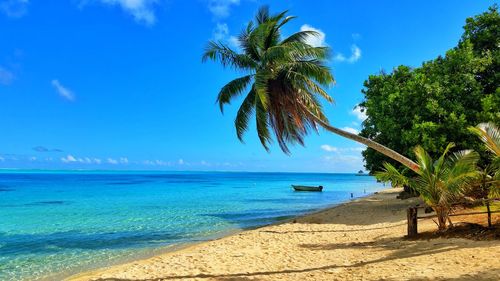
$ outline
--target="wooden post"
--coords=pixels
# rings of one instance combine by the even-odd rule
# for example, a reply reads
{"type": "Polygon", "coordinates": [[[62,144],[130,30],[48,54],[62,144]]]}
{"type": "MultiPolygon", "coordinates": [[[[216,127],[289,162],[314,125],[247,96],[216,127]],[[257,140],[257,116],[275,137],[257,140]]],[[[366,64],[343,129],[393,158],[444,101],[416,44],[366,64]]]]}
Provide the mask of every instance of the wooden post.
{"type": "Polygon", "coordinates": [[[417,227],[417,222],[418,208],[412,207],[411,207],[407,209],[407,223],[408,225],[407,236],[411,238],[417,236],[418,232],[417,227]]]}

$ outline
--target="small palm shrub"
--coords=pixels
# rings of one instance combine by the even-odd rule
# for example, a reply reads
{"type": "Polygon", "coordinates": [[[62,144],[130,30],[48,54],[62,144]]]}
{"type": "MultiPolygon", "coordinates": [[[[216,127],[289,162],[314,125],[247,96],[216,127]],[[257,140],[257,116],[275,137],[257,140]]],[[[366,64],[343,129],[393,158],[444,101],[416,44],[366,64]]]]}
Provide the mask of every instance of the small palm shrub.
{"type": "Polygon", "coordinates": [[[374,175],[380,180],[386,182],[390,181],[394,185],[405,185],[409,186],[420,193],[420,197],[436,212],[438,228],[441,231],[447,229],[447,223],[452,206],[462,198],[464,189],[477,177],[476,163],[479,159],[479,155],[473,151],[462,151],[451,154],[449,152],[454,147],[454,143],[449,143],[442,155],[435,162],[430,156],[422,147],[417,146],[414,150],[419,168],[418,172],[413,176],[405,176],[393,166],[389,163],[384,163],[384,169],[374,175]]]}

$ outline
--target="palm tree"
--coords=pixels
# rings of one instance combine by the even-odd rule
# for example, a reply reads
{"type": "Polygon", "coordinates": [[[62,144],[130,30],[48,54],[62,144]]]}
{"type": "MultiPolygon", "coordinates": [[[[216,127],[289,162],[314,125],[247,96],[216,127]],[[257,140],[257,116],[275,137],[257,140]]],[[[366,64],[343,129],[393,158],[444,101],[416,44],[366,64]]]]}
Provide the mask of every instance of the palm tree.
{"type": "Polygon", "coordinates": [[[489,198],[500,198],[500,130],[494,123],[490,122],[491,123],[482,123],[474,127],[470,127],[469,130],[479,136],[479,137],[483,142],[488,150],[493,154],[493,158],[491,163],[482,170],[480,172],[482,176],[479,181],[483,187],[489,189],[489,198]]]}
{"type": "Polygon", "coordinates": [[[371,140],[330,125],[323,111],[319,98],[333,103],[333,100],[323,88],[334,84],[334,78],[326,64],[330,52],[328,47],[316,47],[308,44],[307,39],[311,36],[319,36],[316,31],[301,31],[282,39],[281,28],[296,17],[287,15],[287,11],[271,16],[267,7],[261,7],[254,20],[250,22],[237,39],[242,51],[238,53],[222,42],[209,41],[203,56],[203,61],[211,60],[220,62],[225,67],[230,67],[247,74],[231,81],[220,90],[217,99],[222,112],[225,104],[229,104],[232,100],[246,92],[246,95],[238,111],[235,122],[237,136],[242,142],[244,134],[248,128],[250,119],[255,113],[257,133],[261,143],[267,151],[272,140],[271,130],[283,152],[290,153],[289,144],[304,144],[304,137],[312,130],[317,130],[319,125],[331,132],[361,143],[403,164],[416,172],[419,166],[413,161],[389,148],[371,140]]]}
{"type": "Polygon", "coordinates": [[[475,152],[471,151],[463,151],[448,155],[449,151],[454,147],[454,143],[450,143],[438,160],[434,161],[429,155],[421,146],[417,146],[414,150],[417,160],[420,169],[414,177],[409,177],[405,176],[389,163],[385,162],[383,171],[376,173],[376,177],[383,181],[389,181],[407,185],[419,192],[421,197],[427,205],[433,208],[437,215],[438,221],[438,229],[442,230],[446,229],[446,224],[453,204],[460,199],[465,188],[472,181],[477,177],[476,163],[479,159],[479,155],[475,152]]]}

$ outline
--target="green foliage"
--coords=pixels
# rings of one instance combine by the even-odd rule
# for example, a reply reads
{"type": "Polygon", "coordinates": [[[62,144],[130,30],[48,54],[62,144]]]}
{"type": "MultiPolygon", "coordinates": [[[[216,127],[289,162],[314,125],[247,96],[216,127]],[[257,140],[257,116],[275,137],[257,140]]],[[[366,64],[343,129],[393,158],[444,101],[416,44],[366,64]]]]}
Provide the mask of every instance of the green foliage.
{"type": "MultiPolygon", "coordinates": [[[[364,122],[360,135],[371,139],[405,155],[411,155],[414,147],[420,145],[433,157],[438,157],[450,141],[456,143],[456,150],[473,149],[482,155],[483,165],[488,163],[484,147],[468,128],[479,123],[492,121],[500,124],[500,82],[499,78],[500,56],[500,17],[497,6],[493,6],[486,12],[476,17],[467,19],[462,38],[457,47],[448,51],[445,56],[425,63],[420,67],[412,69],[406,66],[399,66],[390,73],[382,73],[370,76],[365,82],[363,92],[366,99],[359,105],[366,111],[368,118],[364,122]]],[[[383,163],[387,161],[400,168],[399,164],[369,148],[363,152],[366,163],[366,168],[373,173],[383,167],[383,163]]]]}
{"type": "Polygon", "coordinates": [[[329,68],[325,64],[329,54],[329,48],[309,46],[306,42],[309,36],[318,36],[318,32],[310,31],[301,31],[283,39],[281,35],[281,28],[296,17],[288,16],[286,11],[271,16],[267,7],[262,7],[258,12],[254,21],[249,22],[238,38],[242,53],[237,52],[221,42],[209,42],[203,56],[203,61],[210,60],[217,61],[225,67],[230,67],[247,73],[247,75],[230,82],[220,90],[217,100],[222,111],[224,106],[240,94],[247,93],[238,111],[235,122],[236,132],[239,139],[243,141],[243,135],[247,131],[251,118],[254,114],[258,136],[267,151],[272,140],[271,131],[273,132],[280,147],[285,153],[289,153],[288,144],[303,144],[303,139],[311,130],[316,130],[318,119],[327,123],[327,118],[323,113],[319,98],[332,102],[332,98],[321,87],[327,87],[334,83],[334,79],[329,68]]]}
{"type": "Polygon", "coordinates": [[[456,145],[450,142],[436,161],[434,161],[427,151],[418,145],[414,150],[417,160],[420,169],[417,174],[409,177],[400,172],[393,166],[389,163],[384,163],[384,169],[380,172],[375,173],[377,178],[384,181],[390,181],[393,185],[398,184],[404,184],[409,186],[420,193],[421,198],[431,207],[435,210],[438,216],[439,226],[440,230],[446,228],[446,220],[453,204],[459,200],[468,185],[477,178],[476,164],[479,159],[479,155],[475,152],[471,151],[462,151],[449,155],[449,151],[456,145]]]}
{"type": "MultiPolygon", "coordinates": [[[[497,104],[500,97],[498,86],[500,82],[500,16],[498,10],[498,5],[495,4],[484,13],[467,19],[464,28],[464,33],[460,45],[469,40],[473,44],[475,54],[479,56],[484,55],[490,55],[493,61],[493,63],[483,71],[481,73],[478,79],[485,88],[485,93],[493,93],[497,92],[496,96],[497,104]]],[[[500,120],[493,120],[498,124],[500,120]]]]}

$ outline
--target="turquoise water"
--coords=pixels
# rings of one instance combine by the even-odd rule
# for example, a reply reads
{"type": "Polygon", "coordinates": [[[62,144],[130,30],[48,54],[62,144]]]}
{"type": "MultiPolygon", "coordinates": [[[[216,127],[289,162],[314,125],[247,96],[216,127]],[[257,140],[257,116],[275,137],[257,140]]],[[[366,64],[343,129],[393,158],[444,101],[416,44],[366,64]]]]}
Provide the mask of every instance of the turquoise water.
{"type": "Polygon", "coordinates": [[[32,280],[37,279],[56,280],[65,275],[153,254],[160,248],[175,244],[209,239],[237,229],[259,226],[349,200],[351,192],[358,197],[384,188],[371,177],[348,174],[249,173],[169,172],[4,172],[0,174],[0,280],[32,280]],[[321,193],[293,192],[290,184],[323,185],[326,189],[321,193]]]}

